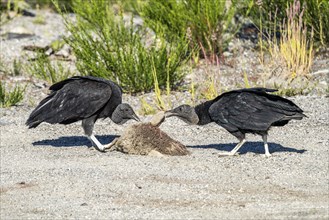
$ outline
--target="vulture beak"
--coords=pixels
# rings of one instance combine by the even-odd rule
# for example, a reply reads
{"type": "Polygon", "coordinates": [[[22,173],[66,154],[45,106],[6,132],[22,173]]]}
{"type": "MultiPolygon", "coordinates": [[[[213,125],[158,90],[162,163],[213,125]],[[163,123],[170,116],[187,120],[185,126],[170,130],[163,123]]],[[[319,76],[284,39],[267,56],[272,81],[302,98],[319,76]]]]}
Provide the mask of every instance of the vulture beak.
{"type": "Polygon", "coordinates": [[[175,116],[187,123],[190,124],[198,124],[199,120],[198,116],[195,112],[194,110],[187,114],[185,113],[181,113],[177,112],[176,113],[177,109],[173,109],[165,112],[165,116],[166,118],[170,117],[175,116]]]}
{"type": "Polygon", "coordinates": [[[175,109],[173,109],[171,110],[165,111],[165,115],[166,119],[168,117],[176,116],[179,116],[179,114],[174,112],[173,110],[175,109]]]}
{"type": "Polygon", "coordinates": [[[135,119],[133,120],[140,122],[141,121],[137,115],[135,114],[134,113],[131,117],[131,119],[135,119]]]}

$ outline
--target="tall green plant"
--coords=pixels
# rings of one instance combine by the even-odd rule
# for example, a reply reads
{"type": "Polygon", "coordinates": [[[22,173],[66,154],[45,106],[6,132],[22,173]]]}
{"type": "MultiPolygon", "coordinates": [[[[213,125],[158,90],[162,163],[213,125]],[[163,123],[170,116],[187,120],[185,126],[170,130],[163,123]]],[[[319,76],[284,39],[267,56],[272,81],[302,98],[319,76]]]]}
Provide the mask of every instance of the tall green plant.
{"type": "MultiPolygon", "coordinates": [[[[268,24],[266,28],[269,32],[267,36],[273,36],[273,30],[277,30],[280,34],[278,38],[276,37],[273,38],[269,37],[264,41],[261,37],[259,41],[261,52],[261,61],[263,64],[263,53],[264,45],[266,45],[271,58],[276,64],[280,64],[284,69],[281,73],[282,76],[287,77],[291,80],[299,76],[307,76],[311,67],[313,60],[313,46],[314,38],[313,29],[308,29],[304,17],[306,8],[301,6],[299,0],[287,5],[285,10],[286,18],[282,20],[282,23],[278,24],[276,20],[278,18],[274,14],[273,21],[269,20],[273,27],[268,24]]],[[[263,30],[262,25],[259,30],[263,30]]]]}
{"type": "Polygon", "coordinates": [[[41,52],[37,52],[37,55],[34,61],[30,61],[30,63],[27,67],[27,71],[32,75],[38,78],[46,81],[52,84],[58,82],[67,78],[74,75],[69,69],[70,68],[66,68],[58,61],[57,61],[53,63],[51,62],[48,56],[41,52]]]}
{"type": "Polygon", "coordinates": [[[323,45],[329,46],[329,1],[327,0],[309,0],[307,1],[305,0],[306,6],[305,20],[309,27],[309,28],[313,28],[314,32],[314,37],[315,41],[319,42],[323,45]]]}
{"type": "Polygon", "coordinates": [[[145,27],[135,28],[132,17],[128,23],[124,20],[123,14],[116,15],[113,11],[107,0],[76,0],[73,5],[73,9],[76,15],[76,23],[63,14],[67,28],[73,35],[65,40],[72,48],[77,58],[77,68],[82,75],[91,75],[110,79],[115,81],[127,91],[132,92],[148,91],[152,89],[154,84],[154,78],[152,75],[152,67],[153,63],[156,70],[159,87],[166,86],[167,76],[168,71],[170,75],[170,85],[174,86],[183,79],[184,74],[179,71],[179,67],[185,63],[189,57],[187,53],[187,45],[185,40],[170,42],[164,40],[163,33],[159,32],[151,39],[145,38],[147,34],[145,27]],[[170,65],[167,64],[170,58],[170,65]]]}
{"type": "MultiPolygon", "coordinates": [[[[55,9],[53,4],[52,1],[53,0],[24,0],[33,8],[46,8],[55,9]]],[[[73,2],[76,0],[58,0],[58,6],[62,9],[64,9],[69,12],[72,12],[72,8],[73,2]]]]}
{"type": "Polygon", "coordinates": [[[20,102],[23,98],[25,89],[21,87],[16,85],[12,91],[8,92],[5,87],[5,84],[0,81],[0,107],[9,107],[15,105],[20,102]]]}
{"type": "Polygon", "coordinates": [[[303,20],[306,24],[309,30],[314,30],[314,39],[318,44],[325,45],[329,45],[329,0],[278,0],[274,1],[270,0],[265,0],[259,1],[255,0],[251,0],[251,6],[250,16],[252,20],[258,27],[263,26],[264,31],[267,32],[275,33],[280,30],[274,29],[272,28],[274,27],[278,28],[284,21],[288,15],[286,9],[292,4],[298,4],[304,9],[304,13],[303,20]]]}
{"type": "Polygon", "coordinates": [[[190,48],[200,47],[203,46],[208,54],[216,55],[222,52],[228,42],[229,38],[224,39],[224,33],[226,33],[230,27],[230,23],[236,11],[236,1],[203,0],[191,0],[187,1],[167,0],[154,0],[144,3],[137,9],[149,27],[155,32],[160,31],[166,33],[167,40],[171,40],[177,37],[187,37],[190,44],[190,48]]]}

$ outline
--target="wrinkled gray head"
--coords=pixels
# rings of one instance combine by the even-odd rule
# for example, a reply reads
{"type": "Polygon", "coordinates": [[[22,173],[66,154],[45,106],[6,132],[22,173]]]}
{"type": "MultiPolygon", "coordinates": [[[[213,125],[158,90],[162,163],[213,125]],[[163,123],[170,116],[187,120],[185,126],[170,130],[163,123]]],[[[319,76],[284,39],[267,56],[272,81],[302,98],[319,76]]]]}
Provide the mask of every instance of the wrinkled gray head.
{"type": "Polygon", "coordinates": [[[199,122],[199,118],[195,111],[194,107],[192,107],[188,105],[182,105],[170,110],[165,112],[165,116],[168,117],[176,116],[185,122],[189,124],[196,124],[199,122]]]}
{"type": "Polygon", "coordinates": [[[114,111],[111,117],[112,121],[117,124],[123,124],[128,121],[128,120],[133,119],[137,121],[141,121],[135,113],[133,109],[129,104],[123,103],[121,104],[119,104],[114,111]]]}

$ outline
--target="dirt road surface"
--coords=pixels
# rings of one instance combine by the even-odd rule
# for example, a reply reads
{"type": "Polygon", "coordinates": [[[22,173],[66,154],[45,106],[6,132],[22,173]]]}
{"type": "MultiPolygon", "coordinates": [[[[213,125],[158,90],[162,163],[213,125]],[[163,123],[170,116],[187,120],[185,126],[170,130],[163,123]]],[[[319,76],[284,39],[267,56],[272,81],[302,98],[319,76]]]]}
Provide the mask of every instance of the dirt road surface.
{"type": "MultiPolygon", "coordinates": [[[[174,138],[187,145],[192,154],[188,156],[176,157],[159,157],[128,155],[118,152],[103,153],[87,148],[90,144],[83,134],[80,122],[68,126],[43,124],[35,129],[28,130],[24,124],[32,108],[24,106],[13,107],[9,109],[0,109],[0,120],[1,186],[0,191],[1,219],[189,219],[329,219],[329,124],[328,97],[301,96],[292,98],[309,116],[301,121],[293,121],[283,128],[273,128],[269,133],[270,150],[273,156],[269,158],[264,157],[264,149],[260,137],[251,135],[247,137],[249,141],[240,151],[240,155],[231,157],[218,157],[219,151],[230,151],[238,141],[222,128],[214,124],[201,127],[188,125],[176,118],[169,118],[159,127],[174,138]]],[[[131,122],[123,126],[115,125],[108,119],[97,122],[95,130],[101,142],[107,143],[122,132],[131,122]]]]}

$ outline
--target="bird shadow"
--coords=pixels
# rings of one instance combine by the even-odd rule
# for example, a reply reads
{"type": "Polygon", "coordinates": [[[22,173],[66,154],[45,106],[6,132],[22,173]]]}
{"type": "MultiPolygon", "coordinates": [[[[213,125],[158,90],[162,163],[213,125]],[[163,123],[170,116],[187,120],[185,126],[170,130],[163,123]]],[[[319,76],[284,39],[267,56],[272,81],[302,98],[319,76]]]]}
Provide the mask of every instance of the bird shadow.
{"type": "MultiPolygon", "coordinates": [[[[251,152],[259,154],[263,154],[265,151],[263,142],[246,142],[238,151],[239,154],[245,154],[251,152]]],[[[285,147],[280,144],[272,143],[273,142],[268,142],[269,148],[270,153],[279,152],[289,152],[298,153],[302,154],[308,150],[302,149],[300,150],[295,148],[285,147]]],[[[229,144],[220,144],[200,145],[189,146],[187,147],[191,148],[210,149],[211,148],[222,151],[230,151],[235,147],[237,143],[231,143],[229,144]]]]}
{"type": "MultiPolygon", "coordinates": [[[[55,147],[71,147],[86,146],[91,147],[92,145],[88,138],[84,136],[63,136],[56,139],[47,139],[39,141],[33,142],[32,145],[35,146],[44,146],[49,145],[55,147]]],[[[111,142],[116,138],[120,136],[112,135],[95,135],[95,136],[99,141],[102,144],[107,144],[111,142]]]]}

